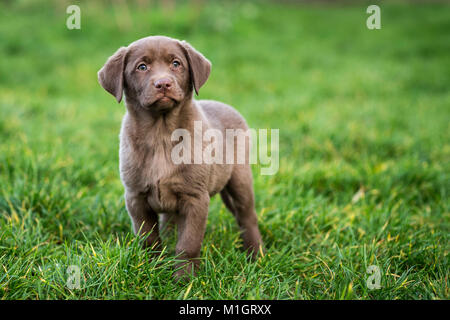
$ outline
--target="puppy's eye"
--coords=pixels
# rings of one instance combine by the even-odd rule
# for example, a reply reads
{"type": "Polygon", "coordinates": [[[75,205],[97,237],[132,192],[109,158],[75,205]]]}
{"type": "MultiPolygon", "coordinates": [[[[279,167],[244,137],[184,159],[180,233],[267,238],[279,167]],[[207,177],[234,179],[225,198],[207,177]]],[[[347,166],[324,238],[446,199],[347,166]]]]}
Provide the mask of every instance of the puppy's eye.
{"type": "Polygon", "coordinates": [[[147,70],[147,66],[145,64],[141,64],[136,68],[141,71],[146,71],[147,70]]]}
{"type": "Polygon", "coordinates": [[[181,64],[178,60],[174,60],[172,63],[172,65],[176,68],[178,68],[181,64]]]}

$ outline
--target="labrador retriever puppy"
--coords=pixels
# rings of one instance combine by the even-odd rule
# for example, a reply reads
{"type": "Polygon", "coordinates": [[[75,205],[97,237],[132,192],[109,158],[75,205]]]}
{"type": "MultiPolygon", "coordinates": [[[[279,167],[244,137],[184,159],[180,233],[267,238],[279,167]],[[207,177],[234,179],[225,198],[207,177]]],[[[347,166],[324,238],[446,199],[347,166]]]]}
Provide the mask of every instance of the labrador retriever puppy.
{"type": "MultiPolygon", "coordinates": [[[[210,198],[219,192],[228,209],[233,213],[241,230],[244,247],[253,259],[263,247],[255,211],[252,175],[248,160],[249,144],[245,144],[245,161],[240,163],[225,161],[179,163],[173,160],[173,148],[180,143],[192,144],[190,151],[193,160],[196,156],[195,151],[204,150],[212,142],[198,138],[194,125],[200,126],[203,133],[209,129],[219,130],[225,138],[227,129],[241,129],[241,134],[248,129],[246,122],[234,108],[219,102],[193,99],[193,92],[197,93],[210,76],[211,64],[205,57],[186,42],[162,36],[152,36],[135,41],[127,47],[122,47],[110,57],[98,73],[98,80],[102,87],[120,102],[124,92],[127,111],[123,119],[120,135],[120,175],[125,191],[126,208],[132,221],[134,232],[145,239],[145,246],[155,249],[161,246],[160,231],[170,220],[176,224],[178,235],[176,251],[182,261],[174,274],[176,278],[185,278],[195,273],[199,258],[207,220],[210,198]],[[175,140],[172,135],[176,130],[189,135],[174,135],[180,138],[175,140]],[[159,224],[159,213],[163,217],[159,224]]],[[[222,143],[223,160],[230,150],[237,152],[236,145],[229,147],[228,143],[222,143]]],[[[232,137],[236,141],[239,135],[232,137]]]]}

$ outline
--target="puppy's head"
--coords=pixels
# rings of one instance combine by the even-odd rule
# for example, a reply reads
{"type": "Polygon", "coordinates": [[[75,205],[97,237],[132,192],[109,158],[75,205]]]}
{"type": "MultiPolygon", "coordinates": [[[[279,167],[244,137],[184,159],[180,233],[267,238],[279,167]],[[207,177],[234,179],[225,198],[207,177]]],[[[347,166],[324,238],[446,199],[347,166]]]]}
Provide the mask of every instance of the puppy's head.
{"type": "Polygon", "coordinates": [[[211,70],[211,63],[200,53],[193,48],[186,42],[160,36],[152,36],[135,41],[127,47],[122,47],[112,56],[108,60],[98,73],[98,79],[103,88],[114,96],[120,102],[124,91],[128,101],[148,110],[163,112],[171,109],[187,99],[191,98],[193,88],[198,95],[198,91],[208,78],[211,70]]]}

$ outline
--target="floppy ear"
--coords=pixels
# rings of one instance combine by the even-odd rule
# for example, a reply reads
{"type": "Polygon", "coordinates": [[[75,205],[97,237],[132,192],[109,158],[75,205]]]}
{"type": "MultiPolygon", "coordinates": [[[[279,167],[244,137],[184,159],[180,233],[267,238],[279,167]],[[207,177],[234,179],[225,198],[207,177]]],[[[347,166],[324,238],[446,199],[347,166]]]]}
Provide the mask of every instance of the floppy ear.
{"type": "Polygon", "coordinates": [[[193,48],[190,44],[185,41],[180,41],[180,44],[184,50],[188,61],[190,66],[190,73],[194,88],[197,95],[199,90],[207,80],[209,76],[211,69],[211,62],[207,59],[199,52],[193,48]]]}
{"type": "Polygon", "coordinates": [[[102,68],[98,72],[98,80],[101,85],[105,90],[113,95],[120,104],[122,99],[123,89],[123,78],[124,64],[127,48],[125,47],[121,47],[110,57],[102,68]]]}

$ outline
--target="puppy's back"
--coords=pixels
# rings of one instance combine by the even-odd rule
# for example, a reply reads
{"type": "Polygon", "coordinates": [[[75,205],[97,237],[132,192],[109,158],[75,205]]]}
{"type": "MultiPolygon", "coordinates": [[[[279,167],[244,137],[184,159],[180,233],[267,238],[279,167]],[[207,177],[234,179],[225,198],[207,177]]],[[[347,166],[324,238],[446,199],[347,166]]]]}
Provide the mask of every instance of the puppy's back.
{"type": "Polygon", "coordinates": [[[212,100],[200,100],[196,101],[201,108],[206,117],[207,117],[211,127],[221,130],[223,133],[227,129],[240,129],[247,130],[248,128],[246,121],[238,111],[232,107],[224,103],[212,100]]]}

